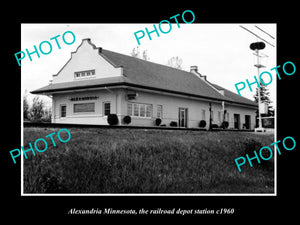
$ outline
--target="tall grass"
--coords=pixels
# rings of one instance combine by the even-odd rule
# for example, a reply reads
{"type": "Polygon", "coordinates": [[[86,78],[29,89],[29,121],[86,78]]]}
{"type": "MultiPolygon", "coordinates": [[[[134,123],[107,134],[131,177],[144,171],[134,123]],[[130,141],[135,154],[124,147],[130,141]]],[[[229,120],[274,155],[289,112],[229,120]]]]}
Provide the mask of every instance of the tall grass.
{"type": "MultiPolygon", "coordinates": [[[[50,139],[47,139],[49,145],[46,151],[24,160],[24,193],[241,193],[259,193],[268,192],[273,193],[273,163],[270,159],[267,166],[255,165],[251,169],[248,164],[242,167],[242,173],[237,170],[234,159],[252,151],[273,142],[273,135],[258,135],[253,133],[235,132],[178,131],[127,129],[110,129],[92,128],[88,129],[70,128],[71,140],[66,143],[62,143],[54,136],[57,147],[53,147],[50,139]]],[[[55,128],[24,128],[24,143],[33,143],[38,138],[42,138],[51,133],[60,130],[55,128]]]]}

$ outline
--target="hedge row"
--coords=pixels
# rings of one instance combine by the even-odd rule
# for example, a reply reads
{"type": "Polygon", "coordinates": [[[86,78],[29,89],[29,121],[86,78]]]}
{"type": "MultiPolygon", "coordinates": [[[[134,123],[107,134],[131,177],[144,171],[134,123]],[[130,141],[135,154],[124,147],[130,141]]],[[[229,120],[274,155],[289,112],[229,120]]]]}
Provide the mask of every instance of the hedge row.
{"type": "MultiPolygon", "coordinates": [[[[109,125],[118,125],[119,121],[117,115],[115,114],[109,114],[107,118],[107,121],[109,125]]],[[[216,124],[212,124],[211,128],[220,128],[227,129],[229,125],[230,124],[226,121],[223,121],[220,127],[216,124]]],[[[131,122],[131,117],[128,115],[123,118],[123,123],[128,124],[132,123],[131,122]]],[[[199,127],[202,128],[206,127],[207,124],[205,120],[201,120],[199,123],[199,127]]],[[[176,127],[178,126],[178,122],[176,121],[171,121],[169,125],[172,127],[176,127]]],[[[155,121],[155,125],[158,126],[160,126],[162,121],[160,118],[157,118],[155,121]]],[[[166,125],[161,125],[164,126],[166,125]]]]}

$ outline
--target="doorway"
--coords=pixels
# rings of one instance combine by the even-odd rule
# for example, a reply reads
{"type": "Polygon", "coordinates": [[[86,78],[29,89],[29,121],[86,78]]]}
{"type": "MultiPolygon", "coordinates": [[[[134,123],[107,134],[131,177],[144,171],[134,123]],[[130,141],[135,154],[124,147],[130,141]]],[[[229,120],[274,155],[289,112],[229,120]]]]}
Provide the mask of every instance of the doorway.
{"type": "Polygon", "coordinates": [[[234,128],[236,129],[240,129],[240,115],[238,114],[234,114],[234,128]]]}
{"type": "Polygon", "coordinates": [[[178,115],[179,119],[179,127],[187,127],[187,115],[188,109],[186,108],[179,108],[179,117],[178,115]]]}
{"type": "Polygon", "coordinates": [[[245,129],[250,129],[251,117],[250,115],[245,115],[245,129]]]}

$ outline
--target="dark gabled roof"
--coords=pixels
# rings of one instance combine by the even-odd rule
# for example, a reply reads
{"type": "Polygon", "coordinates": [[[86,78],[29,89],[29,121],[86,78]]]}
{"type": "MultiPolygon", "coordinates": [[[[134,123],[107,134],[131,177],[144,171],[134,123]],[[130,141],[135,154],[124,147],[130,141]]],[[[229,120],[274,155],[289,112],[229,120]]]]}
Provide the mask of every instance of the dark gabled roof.
{"type": "Polygon", "coordinates": [[[257,106],[257,103],[256,102],[244,97],[238,95],[231,91],[220,86],[216,84],[211,83],[213,86],[219,90],[224,90],[224,95],[229,98],[230,98],[232,102],[236,103],[249,105],[253,106],[257,106]]]}
{"type": "Polygon", "coordinates": [[[34,94],[40,94],[49,93],[57,91],[81,89],[87,88],[123,85],[137,87],[174,93],[222,101],[233,102],[254,106],[257,104],[248,99],[239,96],[217,85],[213,84],[214,88],[205,81],[195,75],[195,74],[163,65],[147,61],[118,53],[103,49],[102,48],[99,54],[115,66],[123,68],[123,76],[117,77],[94,79],[50,84],[44,87],[31,92],[34,94]],[[225,97],[217,91],[220,88],[225,90],[225,97]]]}
{"type": "Polygon", "coordinates": [[[142,86],[147,87],[169,91],[188,94],[206,98],[221,100],[230,100],[223,96],[194,74],[192,73],[148,61],[125,55],[103,49],[100,54],[107,58],[117,66],[123,66],[123,75],[127,78],[130,83],[142,86]]]}

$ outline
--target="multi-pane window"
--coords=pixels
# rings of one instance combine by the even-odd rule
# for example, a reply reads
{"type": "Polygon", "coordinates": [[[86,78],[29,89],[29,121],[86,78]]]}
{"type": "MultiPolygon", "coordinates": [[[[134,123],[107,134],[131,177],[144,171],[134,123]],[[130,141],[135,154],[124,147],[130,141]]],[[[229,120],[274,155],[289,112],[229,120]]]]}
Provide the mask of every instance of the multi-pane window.
{"type": "Polygon", "coordinates": [[[141,117],[145,117],[145,111],[146,105],[142,104],[138,105],[140,106],[140,112],[139,116],[141,117]]]}
{"type": "Polygon", "coordinates": [[[128,104],[127,107],[127,114],[131,116],[132,116],[132,106],[133,108],[132,104],[128,104]]]}
{"type": "Polygon", "coordinates": [[[149,106],[147,103],[146,108],[146,117],[150,118],[152,113],[150,112],[152,112],[152,108],[150,104],[149,106]]]}
{"type": "Polygon", "coordinates": [[[95,70],[89,70],[85,71],[82,71],[74,72],[74,75],[75,79],[83,78],[87,78],[92,76],[95,75],[95,70]]]}
{"type": "Polygon", "coordinates": [[[133,104],[134,108],[133,106],[133,116],[139,116],[139,104],[133,104]]]}
{"type": "Polygon", "coordinates": [[[66,117],[66,105],[61,105],[60,108],[60,117],[66,117]]]}
{"type": "Polygon", "coordinates": [[[151,118],[152,114],[152,105],[148,104],[134,103],[128,103],[127,107],[128,115],[132,116],[141,117],[151,118]]]}
{"type": "Polygon", "coordinates": [[[157,105],[157,118],[162,118],[163,116],[163,106],[161,105],[157,105]]]}
{"type": "Polygon", "coordinates": [[[78,104],[74,104],[74,113],[85,112],[95,112],[95,103],[82,103],[78,104]]]}
{"type": "Polygon", "coordinates": [[[109,102],[104,102],[103,105],[104,114],[103,112],[104,116],[105,116],[109,115],[111,111],[111,103],[109,102]]]}

